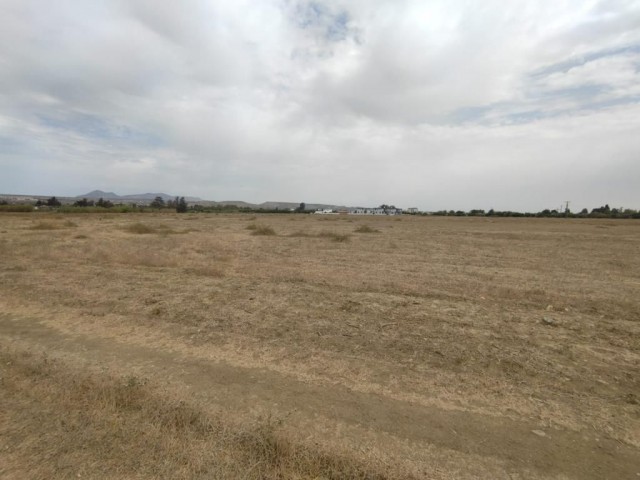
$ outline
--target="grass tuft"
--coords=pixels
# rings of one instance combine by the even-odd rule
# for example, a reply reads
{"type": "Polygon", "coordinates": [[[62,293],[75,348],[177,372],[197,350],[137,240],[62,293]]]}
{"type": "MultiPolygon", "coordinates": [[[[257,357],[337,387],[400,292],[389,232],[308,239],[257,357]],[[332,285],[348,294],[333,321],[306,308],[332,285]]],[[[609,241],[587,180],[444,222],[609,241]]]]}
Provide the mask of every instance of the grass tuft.
{"type": "Polygon", "coordinates": [[[224,273],[221,269],[211,265],[199,266],[187,268],[186,272],[194,275],[208,277],[216,278],[220,278],[224,277],[224,273]]]}
{"type": "Polygon", "coordinates": [[[252,235],[256,235],[269,236],[276,235],[276,234],[275,230],[271,227],[267,225],[255,225],[255,228],[250,229],[253,230],[252,235]]]}
{"type": "Polygon", "coordinates": [[[51,222],[41,221],[29,227],[32,230],[55,230],[60,229],[63,227],[59,224],[58,224],[51,222]]]}
{"type": "Polygon", "coordinates": [[[318,233],[317,237],[322,238],[328,238],[335,242],[342,243],[349,241],[351,235],[347,234],[339,234],[335,232],[325,231],[318,233]]]}
{"type": "Polygon", "coordinates": [[[325,238],[330,239],[333,241],[341,243],[349,241],[351,235],[347,234],[339,234],[335,232],[327,231],[323,231],[319,233],[315,234],[311,234],[306,232],[301,231],[297,231],[289,235],[289,237],[300,238],[325,238]]]}
{"type": "Polygon", "coordinates": [[[289,237],[300,238],[306,238],[313,237],[315,236],[306,232],[301,231],[297,231],[288,235],[289,237]]]}
{"type": "Polygon", "coordinates": [[[138,222],[133,224],[128,225],[123,228],[126,232],[137,234],[149,234],[156,233],[156,229],[148,225],[138,222]]]}
{"type": "Polygon", "coordinates": [[[356,234],[357,233],[379,233],[380,231],[367,225],[362,225],[355,229],[356,234]]]}

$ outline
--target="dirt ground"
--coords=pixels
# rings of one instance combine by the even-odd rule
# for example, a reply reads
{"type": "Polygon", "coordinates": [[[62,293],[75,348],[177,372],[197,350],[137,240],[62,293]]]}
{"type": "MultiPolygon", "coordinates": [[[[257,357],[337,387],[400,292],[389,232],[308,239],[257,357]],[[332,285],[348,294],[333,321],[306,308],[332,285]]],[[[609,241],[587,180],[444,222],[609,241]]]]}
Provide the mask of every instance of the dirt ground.
{"type": "MultiPolygon", "coordinates": [[[[61,453],[33,440],[48,434],[61,446],[76,434],[48,421],[30,422],[38,410],[65,415],[71,404],[57,390],[81,388],[70,379],[129,378],[153,391],[154,405],[176,400],[226,424],[225,432],[268,419],[289,447],[322,454],[322,469],[312,470],[295,463],[280,471],[262,469],[262,459],[240,471],[179,470],[184,478],[332,478],[359,475],[363,478],[640,479],[640,221],[626,220],[328,216],[313,215],[113,214],[62,215],[34,213],[0,215],[0,347],[4,357],[0,371],[0,401],[7,407],[0,415],[0,478],[65,478],[138,478],[179,477],[176,470],[156,471],[145,468],[159,460],[143,448],[136,450],[136,461],[127,472],[104,466],[122,440],[102,444],[88,441],[66,449],[91,451],[91,459],[66,453],[67,463],[56,462],[61,453]],[[34,365],[54,361],[56,373],[44,375],[34,365]],[[354,470],[335,470],[335,458],[354,470]]],[[[103,412],[103,426],[126,414],[115,409],[103,412]]],[[[149,418],[139,417],[141,433],[149,418]]]]}

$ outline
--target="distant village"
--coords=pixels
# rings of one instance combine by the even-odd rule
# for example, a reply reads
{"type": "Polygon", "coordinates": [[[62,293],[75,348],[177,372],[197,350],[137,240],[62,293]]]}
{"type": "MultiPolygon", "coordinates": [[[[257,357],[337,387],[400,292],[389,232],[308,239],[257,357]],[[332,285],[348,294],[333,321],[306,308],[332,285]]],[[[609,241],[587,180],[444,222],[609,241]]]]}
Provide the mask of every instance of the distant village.
{"type": "Polygon", "coordinates": [[[314,214],[327,215],[346,215],[344,214],[353,215],[401,215],[404,213],[414,214],[419,212],[417,208],[409,208],[405,210],[392,206],[382,206],[375,208],[364,208],[360,207],[341,209],[318,209],[312,213],[314,214]]]}
{"type": "Polygon", "coordinates": [[[472,217],[553,217],[576,218],[615,218],[640,219],[640,210],[622,207],[611,207],[607,204],[590,210],[584,208],[578,212],[570,211],[568,202],[556,209],[545,209],[539,212],[527,212],[474,209],[468,211],[452,210],[426,211],[413,207],[403,209],[392,205],[383,204],[377,207],[354,207],[286,202],[264,202],[260,204],[253,204],[242,201],[208,201],[193,197],[175,197],[165,194],[150,193],[122,196],[110,192],[94,191],[81,196],[71,197],[50,197],[34,195],[0,194],[0,211],[13,212],[24,212],[42,210],[53,210],[64,213],[87,211],[137,212],[175,209],[178,213],[191,212],[209,212],[230,213],[237,212],[270,213],[301,213],[319,215],[355,215],[388,216],[411,215],[472,217]]]}

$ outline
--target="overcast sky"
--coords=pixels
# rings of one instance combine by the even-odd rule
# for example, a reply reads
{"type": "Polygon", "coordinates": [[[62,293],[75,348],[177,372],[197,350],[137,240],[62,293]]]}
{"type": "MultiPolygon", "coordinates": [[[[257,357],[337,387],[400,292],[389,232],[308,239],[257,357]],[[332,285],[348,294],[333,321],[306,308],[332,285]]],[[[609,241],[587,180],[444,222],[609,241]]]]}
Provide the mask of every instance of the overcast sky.
{"type": "Polygon", "coordinates": [[[157,192],[219,200],[318,202],[367,206],[385,203],[428,210],[488,208],[537,211],[571,200],[573,209],[604,205],[640,208],[640,0],[537,0],[499,1],[327,0],[183,1],[131,0],[0,0],[0,193],[78,195],[97,188],[123,194],[157,192]]]}

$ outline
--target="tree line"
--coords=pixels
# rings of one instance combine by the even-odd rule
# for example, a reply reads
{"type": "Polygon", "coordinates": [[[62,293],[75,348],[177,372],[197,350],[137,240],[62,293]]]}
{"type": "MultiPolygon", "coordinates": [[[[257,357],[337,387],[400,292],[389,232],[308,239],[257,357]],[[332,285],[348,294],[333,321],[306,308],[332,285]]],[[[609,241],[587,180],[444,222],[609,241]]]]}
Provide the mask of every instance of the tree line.
{"type": "MultiPolygon", "coordinates": [[[[211,205],[205,206],[197,204],[188,205],[184,197],[177,197],[166,201],[160,196],[155,197],[148,205],[125,204],[115,204],[109,200],[101,198],[96,201],[84,198],[76,200],[73,204],[64,206],[58,198],[54,196],[44,200],[37,200],[35,207],[87,209],[111,209],[115,206],[117,211],[140,211],[146,208],[157,209],[174,209],[178,213],[184,213],[188,211],[219,213],[243,213],[302,213],[306,212],[306,205],[303,201],[296,209],[257,209],[232,205],[211,205]]],[[[547,209],[537,212],[527,212],[474,209],[468,211],[456,210],[443,210],[432,212],[416,212],[411,214],[417,215],[485,217],[527,217],[560,218],[627,218],[640,219],[640,210],[625,208],[611,208],[607,203],[603,206],[591,209],[584,208],[579,212],[573,212],[568,209],[547,209]]],[[[10,205],[7,200],[0,199],[0,211],[26,211],[33,208],[33,205],[10,205]]],[[[396,208],[392,205],[382,204],[380,208],[396,208]]]]}
{"type": "Polygon", "coordinates": [[[579,212],[573,212],[568,209],[561,210],[551,209],[545,209],[539,212],[498,211],[493,209],[486,211],[482,209],[475,209],[467,212],[459,210],[444,210],[428,213],[419,213],[423,215],[448,216],[471,216],[494,217],[531,217],[554,218],[629,218],[640,219],[640,210],[624,208],[611,208],[607,205],[595,208],[590,211],[585,207],[579,212]]]}

